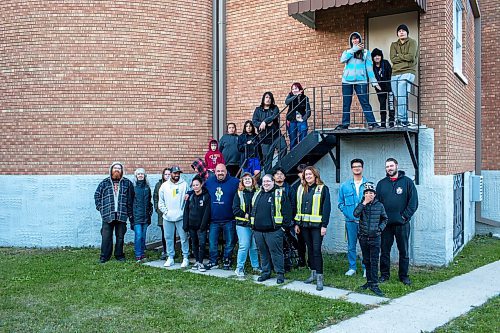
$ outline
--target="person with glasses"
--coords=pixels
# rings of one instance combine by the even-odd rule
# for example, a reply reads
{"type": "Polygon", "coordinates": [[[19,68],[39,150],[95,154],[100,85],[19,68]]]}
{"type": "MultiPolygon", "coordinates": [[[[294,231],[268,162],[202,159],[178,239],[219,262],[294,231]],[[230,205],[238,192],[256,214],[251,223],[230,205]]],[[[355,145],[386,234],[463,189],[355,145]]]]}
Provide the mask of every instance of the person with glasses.
{"type": "MultiPolygon", "coordinates": [[[[353,177],[343,183],[339,189],[338,200],[338,206],[345,218],[345,228],[348,247],[347,254],[349,266],[345,276],[353,276],[357,270],[357,248],[359,225],[359,218],[354,216],[354,210],[361,201],[365,188],[365,184],[367,180],[363,175],[363,171],[364,163],[362,159],[355,158],[350,163],[353,177]]],[[[363,265],[363,275],[365,278],[366,272],[365,267],[363,265]]]]}

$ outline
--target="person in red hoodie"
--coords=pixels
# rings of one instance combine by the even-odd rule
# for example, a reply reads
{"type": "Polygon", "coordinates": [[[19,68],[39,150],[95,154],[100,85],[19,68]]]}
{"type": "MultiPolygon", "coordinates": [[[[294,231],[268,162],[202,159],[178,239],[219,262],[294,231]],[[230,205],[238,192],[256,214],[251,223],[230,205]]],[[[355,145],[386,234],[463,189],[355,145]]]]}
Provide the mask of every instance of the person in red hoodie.
{"type": "Polygon", "coordinates": [[[221,152],[219,151],[218,146],[218,141],[212,138],[209,142],[209,149],[207,153],[205,155],[205,163],[206,167],[210,172],[214,173],[215,169],[215,167],[219,164],[225,164],[224,158],[221,152]]]}

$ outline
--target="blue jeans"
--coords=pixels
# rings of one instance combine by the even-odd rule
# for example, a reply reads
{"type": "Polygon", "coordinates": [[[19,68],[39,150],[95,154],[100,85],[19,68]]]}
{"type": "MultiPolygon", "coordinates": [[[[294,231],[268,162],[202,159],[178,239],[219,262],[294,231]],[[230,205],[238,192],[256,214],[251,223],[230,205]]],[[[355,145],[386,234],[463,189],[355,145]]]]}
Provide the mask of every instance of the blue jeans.
{"type": "MultiPolygon", "coordinates": [[[[358,237],[359,223],[346,221],[346,227],[348,246],[348,251],[347,255],[349,264],[349,269],[356,270],[357,266],[356,262],[357,256],[357,249],[356,244],[357,246],[358,237]]],[[[361,267],[365,268],[364,263],[361,267]]]]}
{"type": "Polygon", "coordinates": [[[300,122],[296,121],[290,121],[288,129],[289,136],[290,142],[290,149],[291,149],[306,137],[307,133],[308,127],[307,121],[300,122]]]}
{"type": "Polygon", "coordinates": [[[224,259],[229,259],[231,258],[235,243],[235,221],[229,221],[227,222],[215,223],[211,223],[209,229],[209,249],[210,263],[215,264],[217,263],[218,255],[218,240],[221,229],[223,232],[225,242],[224,251],[224,259]]]}
{"type": "Polygon", "coordinates": [[[144,256],[145,255],[146,241],[146,232],[148,225],[149,224],[135,224],[134,227],[135,236],[134,241],[134,249],[136,258],[138,259],[144,256]]]}
{"type": "Polygon", "coordinates": [[[396,120],[403,122],[408,122],[408,116],[407,112],[408,106],[408,94],[411,90],[411,84],[407,83],[409,82],[413,83],[416,75],[409,73],[394,75],[391,78],[391,86],[392,90],[396,97],[397,103],[397,116],[396,120]]]}
{"type": "Polygon", "coordinates": [[[342,125],[350,125],[350,110],[352,102],[353,91],[355,91],[364,113],[368,125],[372,125],[376,123],[373,113],[372,108],[369,102],[368,88],[368,84],[348,84],[342,83],[343,105],[342,125]]]}
{"type": "Polygon", "coordinates": [[[253,233],[250,227],[236,226],[236,230],[238,237],[237,268],[241,270],[244,268],[247,256],[249,253],[251,264],[253,268],[260,268],[257,247],[253,233]]]}
{"type": "Polygon", "coordinates": [[[181,246],[183,258],[189,258],[189,246],[187,234],[183,229],[183,220],[175,221],[164,221],[163,225],[165,233],[165,237],[167,244],[167,253],[168,257],[173,259],[175,255],[175,233],[176,229],[179,236],[181,241],[181,246]]]}

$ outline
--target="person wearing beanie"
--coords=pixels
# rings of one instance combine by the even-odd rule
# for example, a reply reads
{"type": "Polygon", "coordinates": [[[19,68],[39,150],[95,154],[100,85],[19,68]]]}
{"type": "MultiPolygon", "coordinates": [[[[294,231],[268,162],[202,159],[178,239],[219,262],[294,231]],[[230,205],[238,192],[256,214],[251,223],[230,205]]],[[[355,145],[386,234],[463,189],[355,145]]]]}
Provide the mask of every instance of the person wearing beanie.
{"type": "Polygon", "coordinates": [[[405,24],[401,24],[397,28],[396,32],[399,39],[390,45],[390,59],[393,65],[391,81],[392,91],[396,96],[397,106],[397,123],[404,126],[409,125],[407,112],[408,110],[408,100],[407,95],[411,88],[411,83],[414,83],[416,72],[418,47],[416,41],[409,37],[409,29],[405,24]]]}
{"type": "Polygon", "coordinates": [[[151,189],[147,180],[147,176],[145,170],[142,168],[137,168],[134,173],[135,177],[134,182],[134,190],[135,194],[133,204],[133,216],[134,214],[133,224],[131,221],[131,227],[135,233],[134,246],[135,256],[138,263],[145,260],[146,234],[147,227],[151,224],[151,216],[153,212],[153,206],[151,200],[151,189]]]}
{"type": "Polygon", "coordinates": [[[375,48],[371,54],[373,62],[373,70],[375,74],[377,80],[381,89],[375,88],[377,93],[377,97],[379,101],[380,105],[381,127],[386,128],[387,112],[387,102],[389,99],[389,127],[394,127],[394,108],[392,91],[391,84],[392,68],[389,61],[385,60],[383,54],[382,50],[375,48]]]}
{"type": "Polygon", "coordinates": [[[385,228],[388,219],[383,204],[376,199],[375,185],[371,182],[365,182],[362,201],[356,207],[353,214],[356,218],[359,218],[359,233],[358,235],[363,257],[363,263],[366,268],[366,273],[367,283],[360,287],[363,289],[369,289],[377,295],[383,297],[384,293],[380,289],[378,285],[378,266],[381,243],[381,233],[385,228]]]}
{"type": "Polygon", "coordinates": [[[108,261],[112,255],[113,245],[113,230],[116,236],[116,241],[114,253],[115,257],[118,261],[125,261],[125,257],[123,249],[124,245],[124,237],[127,229],[126,225],[127,219],[134,225],[133,206],[133,202],[135,194],[133,185],[131,181],[124,177],[124,168],[122,163],[118,162],[113,162],[109,169],[109,176],[104,179],[98,186],[94,195],[94,199],[96,208],[100,213],[102,220],[101,234],[102,238],[100,259],[100,263],[104,263],[108,261]]]}
{"type": "Polygon", "coordinates": [[[357,32],[353,32],[349,37],[349,42],[350,48],[341,54],[340,62],[345,64],[342,79],[343,110],[342,117],[342,124],[337,126],[336,129],[348,129],[350,122],[350,110],[353,94],[355,91],[360,103],[369,127],[370,128],[380,127],[376,122],[373,113],[372,108],[369,102],[368,81],[376,88],[380,89],[373,71],[373,66],[370,51],[365,49],[363,44],[361,35],[357,32]]]}

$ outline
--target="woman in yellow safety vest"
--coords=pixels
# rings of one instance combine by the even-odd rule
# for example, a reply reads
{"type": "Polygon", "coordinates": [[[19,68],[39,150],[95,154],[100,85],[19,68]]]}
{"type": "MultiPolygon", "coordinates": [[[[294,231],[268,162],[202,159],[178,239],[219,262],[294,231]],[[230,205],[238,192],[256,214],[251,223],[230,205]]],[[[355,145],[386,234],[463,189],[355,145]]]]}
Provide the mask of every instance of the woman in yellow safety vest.
{"type": "Polygon", "coordinates": [[[259,262],[257,246],[255,240],[250,224],[250,215],[252,207],[252,199],[257,189],[256,181],[250,172],[245,172],[241,177],[238,190],[233,201],[233,211],[236,221],[236,230],[238,238],[238,245],[237,264],[235,274],[239,277],[244,277],[244,268],[247,257],[249,255],[254,274],[260,274],[261,272],[259,262]]]}
{"type": "Polygon", "coordinates": [[[310,277],[303,282],[307,283],[312,283],[316,280],[317,290],[323,290],[323,261],[321,249],[322,245],[322,240],[326,233],[331,211],[331,206],[329,189],[322,181],[318,170],[312,166],[309,166],[304,169],[303,179],[301,184],[297,190],[297,213],[295,217],[296,224],[295,229],[297,234],[302,233],[306,243],[308,252],[308,259],[311,271],[310,277]]]}

